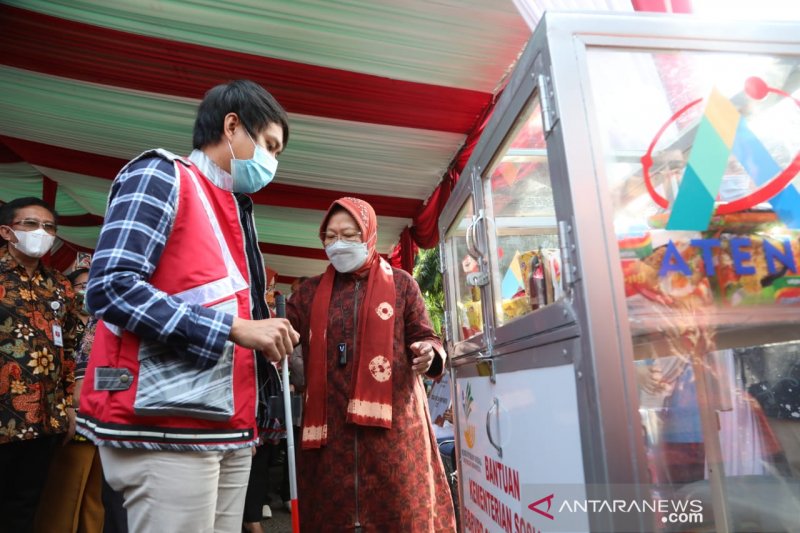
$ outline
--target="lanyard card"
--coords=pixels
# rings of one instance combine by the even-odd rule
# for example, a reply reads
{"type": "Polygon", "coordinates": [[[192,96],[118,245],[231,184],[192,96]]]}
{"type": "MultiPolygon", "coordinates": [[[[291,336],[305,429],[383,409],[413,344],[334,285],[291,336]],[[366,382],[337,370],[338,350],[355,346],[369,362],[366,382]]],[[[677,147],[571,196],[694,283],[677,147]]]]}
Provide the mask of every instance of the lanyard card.
{"type": "Polygon", "coordinates": [[[54,345],[58,347],[63,347],[63,341],[62,330],[59,325],[54,323],[52,327],[54,345]]]}

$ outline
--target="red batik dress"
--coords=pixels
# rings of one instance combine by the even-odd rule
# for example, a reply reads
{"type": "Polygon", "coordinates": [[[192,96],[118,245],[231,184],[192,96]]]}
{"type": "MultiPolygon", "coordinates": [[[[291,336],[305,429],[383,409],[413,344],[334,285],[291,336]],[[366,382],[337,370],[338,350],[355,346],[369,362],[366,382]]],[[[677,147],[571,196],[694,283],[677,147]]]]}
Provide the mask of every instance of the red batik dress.
{"type": "MultiPolygon", "coordinates": [[[[392,429],[353,425],[345,422],[352,376],[358,318],[354,310],[364,299],[367,280],[350,274],[336,274],[330,303],[327,330],[327,445],[320,448],[303,450],[298,441],[297,452],[300,524],[303,531],[312,532],[354,530],[358,524],[363,532],[428,532],[455,531],[455,520],[452,502],[431,424],[427,399],[421,377],[411,367],[412,353],[406,348],[416,341],[427,341],[439,348],[441,343],[431,327],[419,288],[411,276],[402,270],[393,269],[396,296],[392,375],[392,429]],[[338,347],[343,342],[346,346],[346,361],[342,361],[338,347]]],[[[309,319],[315,292],[320,282],[320,276],[307,280],[289,300],[288,315],[293,327],[300,333],[305,357],[308,353],[309,319]]]]}

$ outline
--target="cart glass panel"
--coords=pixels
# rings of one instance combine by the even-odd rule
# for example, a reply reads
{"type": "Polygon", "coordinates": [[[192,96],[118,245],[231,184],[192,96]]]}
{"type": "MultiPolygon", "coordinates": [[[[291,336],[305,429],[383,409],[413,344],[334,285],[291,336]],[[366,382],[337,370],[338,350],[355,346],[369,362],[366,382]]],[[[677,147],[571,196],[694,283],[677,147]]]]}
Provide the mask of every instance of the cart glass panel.
{"type": "Polygon", "coordinates": [[[468,339],[483,331],[483,323],[481,305],[481,291],[479,287],[468,283],[467,276],[480,272],[480,261],[476,260],[477,255],[474,243],[475,235],[474,231],[475,219],[472,199],[469,197],[445,235],[445,252],[449,257],[445,259],[447,265],[456,266],[447,270],[451,281],[451,300],[449,308],[456,310],[452,318],[455,331],[454,336],[455,342],[468,339]]]}
{"type": "Polygon", "coordinates": [[[490,231],[488,236],[490,249],[499,252],[489,254],[495,303],[496,324],[500,326],[563,298],[563,288],[558,233],[539,98],[536,94],[524,109],[503,145],[483,176],[484,187],[490,231]]]}
{"type": "Polygon", "coordinates": [[[596,48],[588,50],[592,105],[603,144],[605,178],[610,194],[638,384],[640,409],[651,478],[659,493],[703,500],[703,513],[686,519],[751,531],[785,531],[797,527],[800,508],[800,195],[797,175],[800,161],[800,61],[797,57],[711,52],[654,52],[596,48]]]}

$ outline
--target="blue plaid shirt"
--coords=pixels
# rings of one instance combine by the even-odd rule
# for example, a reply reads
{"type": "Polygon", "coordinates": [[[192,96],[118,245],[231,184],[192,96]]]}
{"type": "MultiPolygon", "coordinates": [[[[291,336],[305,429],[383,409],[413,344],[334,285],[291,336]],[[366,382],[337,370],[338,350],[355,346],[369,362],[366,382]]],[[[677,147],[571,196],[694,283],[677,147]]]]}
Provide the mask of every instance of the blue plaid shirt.
{"type": "MultiPolygon", "coordinates": [[[[92,262],[86,300],[91,313],[140,337],[159,341],[185,353],[186,357],[196,359],[198,367],[209,367],[216,362],[230,333],[234,316],[197,305],[190,305],[155,288],[149,282],[162,254],[176,216],[178,193],[178,184],[173,163],[157,155],[145,153],[122,169],[112,184],[107,212],[92,262]]],[[[201,151],[194,151],[189,158],[215,183],[230,176],[214,164],[201,151]]]]}

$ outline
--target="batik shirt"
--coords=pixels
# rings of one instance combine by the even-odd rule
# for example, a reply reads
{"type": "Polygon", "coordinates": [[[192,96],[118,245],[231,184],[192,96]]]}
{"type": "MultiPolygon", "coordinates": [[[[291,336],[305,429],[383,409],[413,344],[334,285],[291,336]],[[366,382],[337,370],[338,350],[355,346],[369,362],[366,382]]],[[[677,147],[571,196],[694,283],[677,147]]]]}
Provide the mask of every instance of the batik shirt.
{"type": "Polygon", "coordinates": [[[0,255],[0,445],[9,442],[65,432],[68,427],[67,408],[72,406],[72,393],[74,386],[74,363],[73,354],[79,319],[74,293],[69,282],[63,275],[40,264],[31,277],[5,249],[0,255]],[[60,327],[61,340],[57,339],[60,327]]]}

